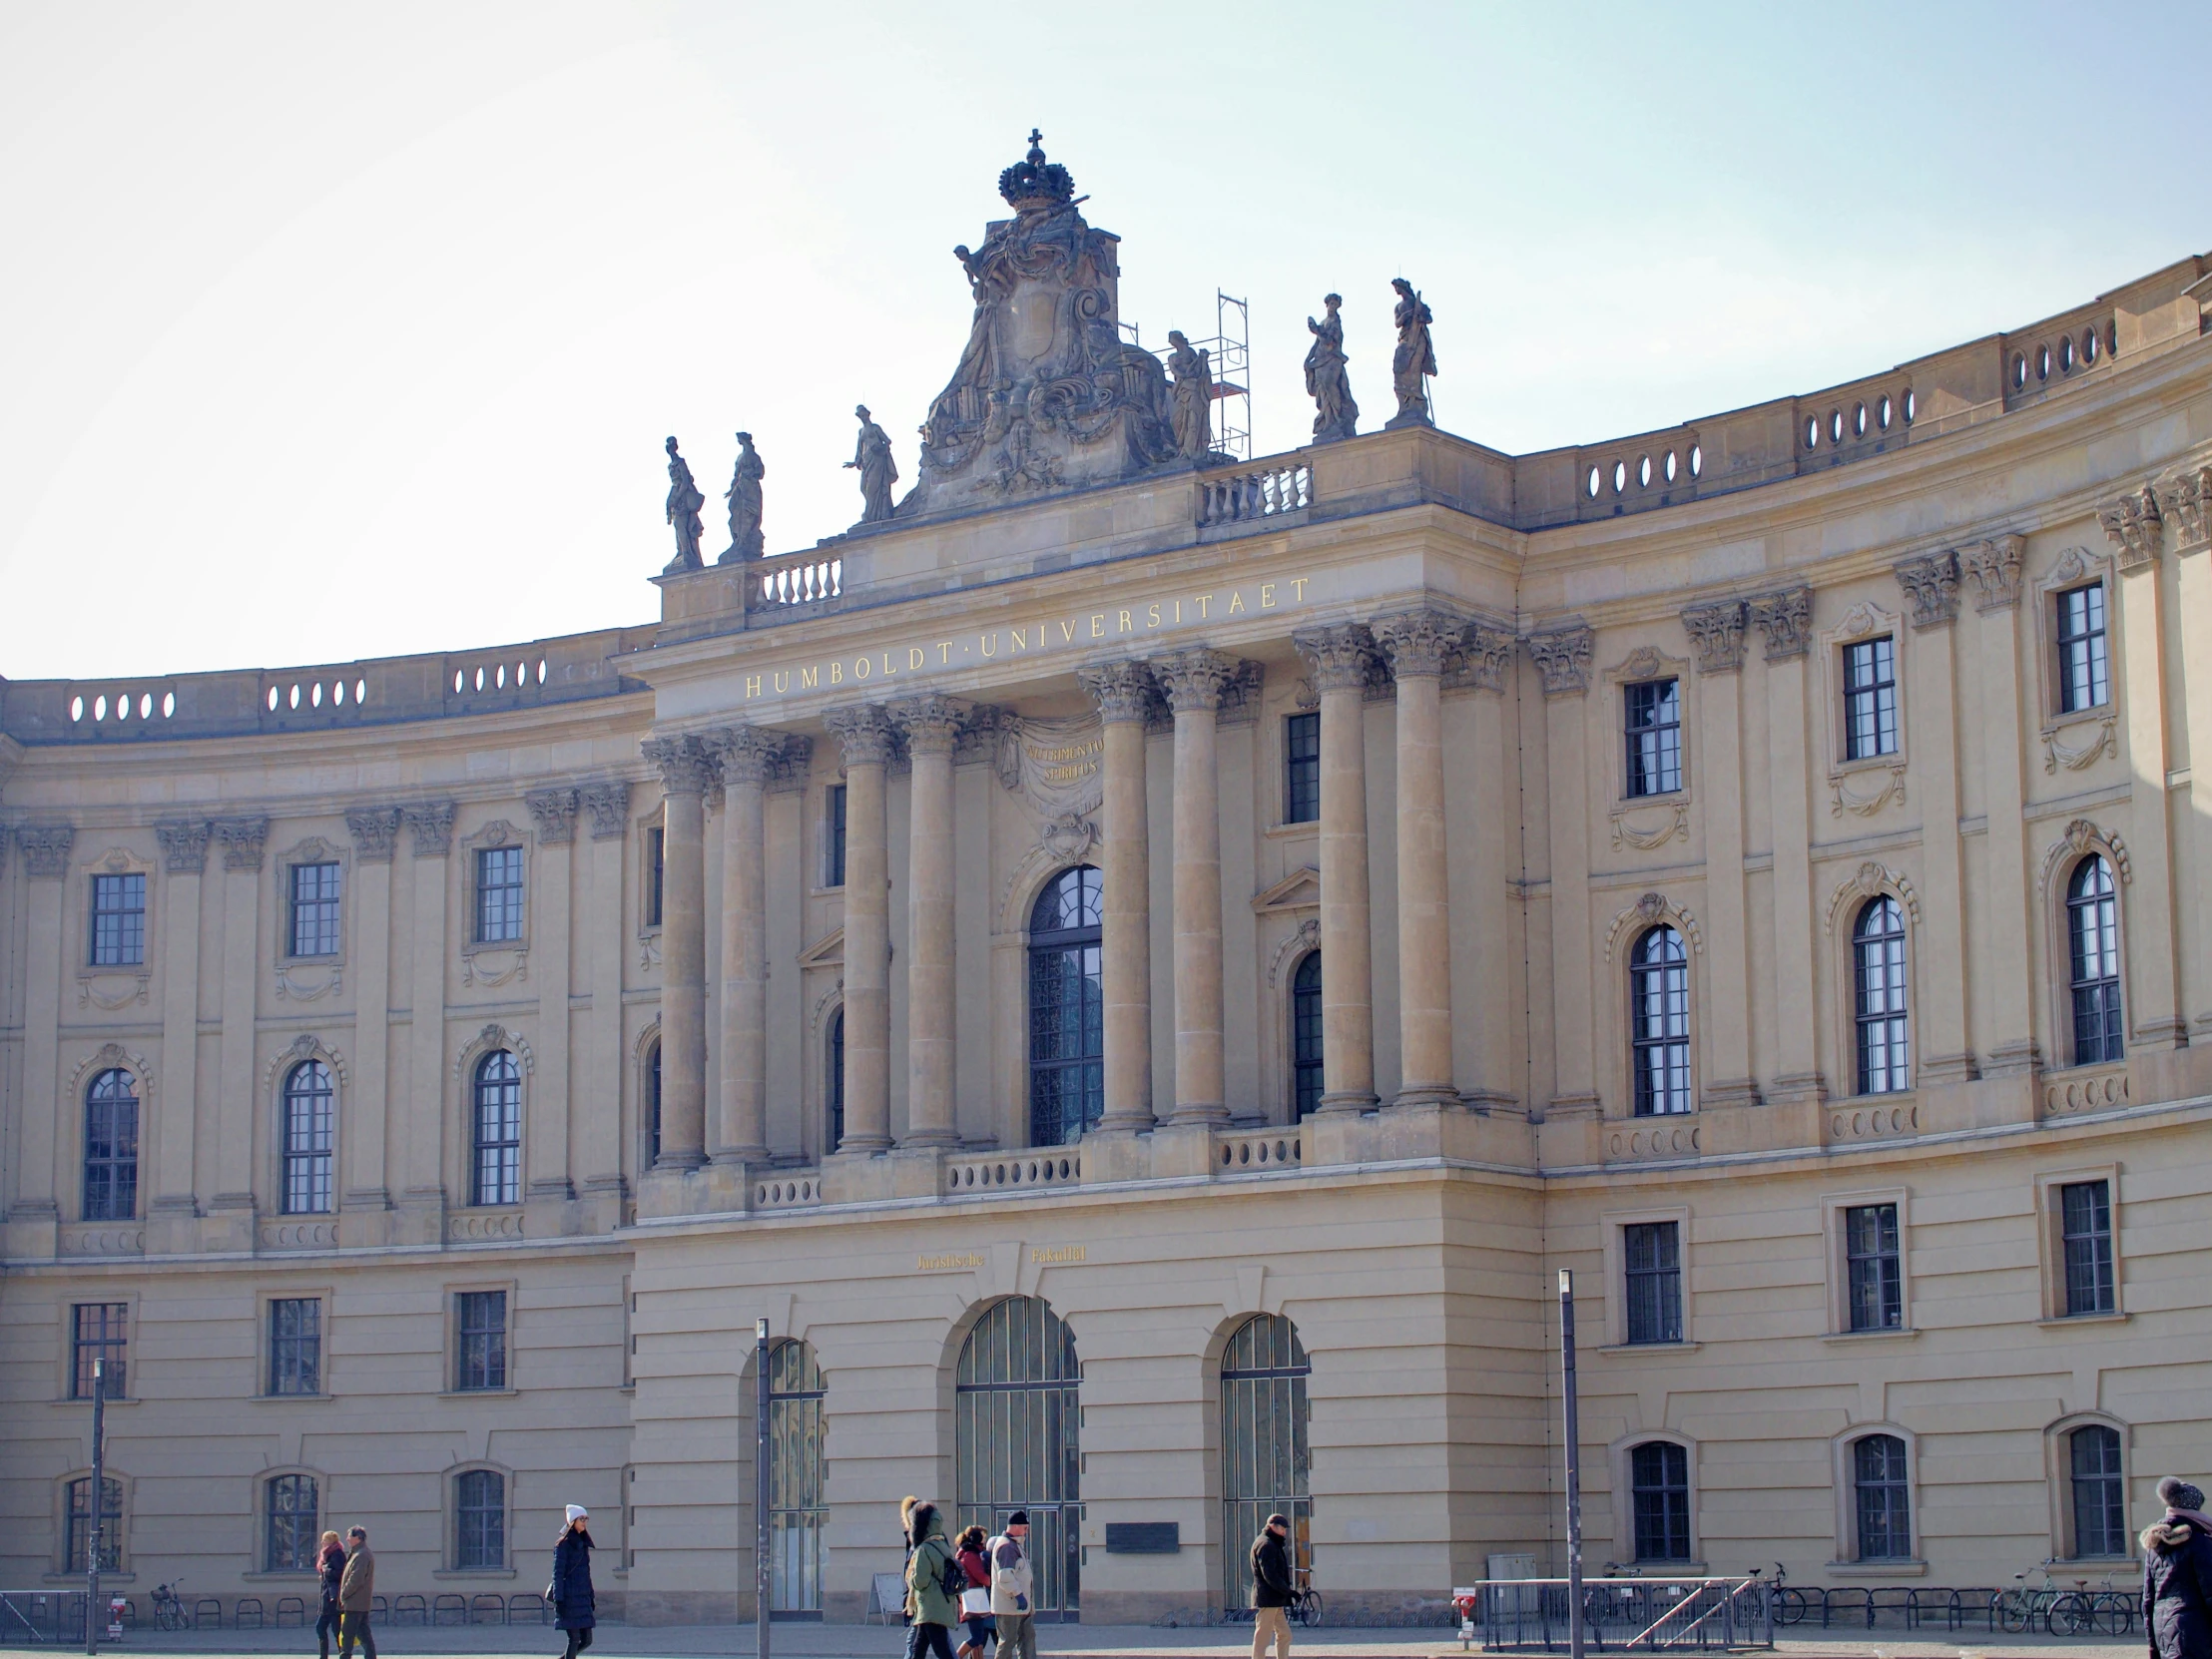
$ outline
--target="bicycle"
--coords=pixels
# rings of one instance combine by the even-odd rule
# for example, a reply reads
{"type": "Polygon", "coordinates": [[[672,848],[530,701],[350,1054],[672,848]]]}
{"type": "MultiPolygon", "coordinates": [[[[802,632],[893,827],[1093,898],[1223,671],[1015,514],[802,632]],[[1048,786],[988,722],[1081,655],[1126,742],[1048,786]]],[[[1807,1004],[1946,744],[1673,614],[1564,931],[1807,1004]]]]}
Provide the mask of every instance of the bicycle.
{"type": "Polygon", "coordinates": [[[1288,1622],[1304,1627],[1318,1627],[1323,1622],[1324,1604],[1322,1595],[1311,1587],[1311,1569],[1301,1569],[1294,1574],[1295,1586],[1285,1610],[1288,1622]]]}
{"type": "Polygon", "coordinates": [[[1772,1565],[1773,1577],[1768,1579],[1764,1568],[1754,1567],[1746,1573],[1749,1578],[1767,1584],[1774,1621],[1777,1625],[1789,1625],[1802,1622],[1810,1610],[1810,1600],[1805,1591],[1786,1586],[1786,1565],[1778,1561],[1772,1565]]]}
{"type": "Polygon", "coordinates": [[[152,1595],[154,1619],[158,1628],[164,1631],[174,1631],[192,1628],[192,1616],[177,1592],[183,1582],[182,1576],[172,1582],[157,1585],[152,1595]]]}
{"type": "Polygon", "coordinates": [[[2081,1635],[2093,1632],[2111,1636],[2126,1635],[2133,1625],[2135,1609],[2134,1599],[2114,1589],[2108,1576],[2100,1590],[2090,1591],[2087,1579],[2075,1580],[2075,1590],[2058,1595],[2045,1618],[2046,1629],[2053,1635],[2081,1635]]]}

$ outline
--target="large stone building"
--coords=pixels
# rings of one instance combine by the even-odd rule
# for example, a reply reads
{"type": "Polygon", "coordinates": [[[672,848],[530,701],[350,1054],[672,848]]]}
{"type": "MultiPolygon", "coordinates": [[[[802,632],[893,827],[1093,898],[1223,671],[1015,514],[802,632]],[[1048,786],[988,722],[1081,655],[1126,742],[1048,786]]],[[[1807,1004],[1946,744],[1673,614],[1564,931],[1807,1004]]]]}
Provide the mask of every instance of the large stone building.
{"type": "Polygon", "coordinates": [[[1293,1508],[1333,1610],[1386,1613],[1482,1574],[1493,1552],[1559,1565],[1555,1270],[1576,1272],[1592,1558],[1730,1571],[1781,1558],[1797,1580],[1988,1585],[2053,1555],[2120,1571],[2157,1474],[2211,1460],[2212,772],[2191,767],[2212,736],[2212,260],[2194,257],[2051,318],[1815,392],[1593,446],[1508,457],[1422,420],[1417,351],[1390,427],[1246,464],[1214,450],[1186,358],[1170,379],[1115,329],[1115,242],[1076,215],[1066,174],[1034,154],[1000,183],[1013,213],[967,261],[977,320],[904,501],[815,550],[671,571],[657,624],[477,651],[290,670],[5,686],[1,708],[0,1583],[62,1584],[84,1556],[91,1357],[114,1359],[124,1397],[107,1411],[118,1583],[264,1600],[308,1592],[297,1541],[320,1524],[367,1523],[391,1596],[528,1592],[568,1500],[593,1508],[604,1586],[637,1618],[733,1617],[751,1607],[753,1327],[774,1333],[776,1602],[852,1620],[898,1552],[899,1496],[1037,1517],[1046,1609],[1111,1619],[1232,1604],[1257,1517],[1293,1508]]]}

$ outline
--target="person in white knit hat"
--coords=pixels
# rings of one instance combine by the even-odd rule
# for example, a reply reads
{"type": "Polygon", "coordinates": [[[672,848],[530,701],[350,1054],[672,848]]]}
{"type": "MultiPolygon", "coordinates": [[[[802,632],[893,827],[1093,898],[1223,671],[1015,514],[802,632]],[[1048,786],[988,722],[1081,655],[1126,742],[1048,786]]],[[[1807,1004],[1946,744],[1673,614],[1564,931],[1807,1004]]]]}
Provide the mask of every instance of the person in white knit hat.
{"type": "Polygon", "coordinates": [[[588,1510],[581,1504],[566,1505],[566,1523],[554,1550],[552,1578],[546,1596],[556,1610],[556,1626],[569,1634],[564,1659],[574,1659],[592,1643],[595,1620],[595,1605],[589,1552],[595,1547],[588,1530],[588,1510]]]}

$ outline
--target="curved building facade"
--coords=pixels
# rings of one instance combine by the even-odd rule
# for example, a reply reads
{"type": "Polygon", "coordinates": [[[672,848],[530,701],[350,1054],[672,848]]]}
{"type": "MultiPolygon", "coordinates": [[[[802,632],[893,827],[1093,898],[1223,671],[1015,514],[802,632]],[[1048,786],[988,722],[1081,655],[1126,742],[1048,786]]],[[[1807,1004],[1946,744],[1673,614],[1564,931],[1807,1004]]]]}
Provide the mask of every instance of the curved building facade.
{"type": "Polygon", "coordinates": [[[2201,1470],[2212,1130],[2212,260],[2193,258],[2056,317],[1827,389],[1609,443],[1515,458],[1413,420],[1252,463],[1195,453],[1176,383],[1025,304],[1024,281],[1111,297],[1114,253],[1033,157],[975,266],[976,332],[928,427],[919,489],[820,548],[664,574],[658,623],[479,651],[288,670],[0,687],[0,1577],[73,1584],[87,1531],[90,1359],[121,1375],[108,1421],[114,1578],[127,1594],[183,1573],[197,1595],[310,1598],[315,1530],[366,1523],[389,1596],[526,1592],[571,1500],[592,1508],[609,1596],[640,1621],[750,1612],[755,1321],[770,1326],[775,1605],[850,1621],[900,1558],[896,1500],[927,1493],[972,1519],[1036,1516],[1043,1607],[1096,1620],[1235,1605],[1256,1518],[1290,1510],[1333,1611],[1394,1616],[1518,1553],[1558,1569],[1556,1269],[1576,1274],[1590,1558],[1717,1572],[1782,1558],[1794,1581],[1996,1585],[2046,1556],[2120,1570],[2158,1474],[2201,1470]]]}

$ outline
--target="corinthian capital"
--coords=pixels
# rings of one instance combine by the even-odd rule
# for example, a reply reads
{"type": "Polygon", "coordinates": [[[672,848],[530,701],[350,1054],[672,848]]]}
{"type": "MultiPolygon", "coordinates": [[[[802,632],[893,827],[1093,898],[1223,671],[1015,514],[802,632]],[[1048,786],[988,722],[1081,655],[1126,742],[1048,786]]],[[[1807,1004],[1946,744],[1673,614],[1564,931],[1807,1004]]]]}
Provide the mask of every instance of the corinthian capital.
{"type": "Polygon", "coordinates": [[[1151,668],[1141,661],[1125,660],[1077,670],[1078,685],[1096,702],[1103,723],[1148,723],[1162,695],[1151,668]]]}
{"type": "Polygon", "coordinates": [[[59,878],[67,873],[75,831],[71,826],[23,826],[16,830],[15,836],[24,858],[26,875],[36,878],[59,878]]]}
{"type": "Polygon", "coordinates": [[[910,753],[924,755],[949,755],[957,745],[969,722],[969,709],[956,700],[941,694],[930,693],[903,700],[888,707],[887,712],[904,736],[910,753]]]}
{"type": "Polygon", "coordinates": [[[1957,557],[1949,551],[1897,561],[1892,569],[1911,605],[1911,624],[1918,632],[1954,623],[1957,611],[1959,574],[1957,557]]]}
{"type": "Polygon", "coordinates": [[[1475,623],[1468,625],[1459,658],[1458,682],[1483,691],[1502,692],[1517,640],[1510,630],[1475,623]]]}
{"type": "Polygon", "coordinates": [[[1335,690],[1364,690],[1381,667],[1375,635],[1365,624],[1353,623],[1297,631],[1291,641],[1308,666],[1308,677],[1316,691],[1324,693],[1335,690]]]}
{"type": "Polygon", "coordinates": [[[456,806],[452,801],[429,801],[402,805],[400,812],[412,838],[414,857],[445,856],[449,852],[456,806]]]}
{"type": "Polygon", "coordinates": [[[1978,543],[1965,550],[1962,560],[1964,573],[1976,586],[1976,611],[1983,614],[2017,606],[2020,597],[2022,556],[2024,552],[2024,536],[2009,534],[1978,543]]]}
{"type": "Polygon", "coordinates": [[[1811,589],[1806,585],[1754,597],[1748,602],[1750,619],[1764,635],[1766,660],[1773,662],[1806,655],[1810,649],[1811,589]]]}
{"type": "Polygon", "coordinates": [[[665,796],[703,796],[718,782],[714,756],[698,735],[650,738],[641,745],[642,754],[660,772],[665,796]]]}
{"type": "Polygon", "coordinates": [[[2156,561],[2161,551],[2163,523],[2157,496],[2151,486],[2146,483],[2139,492],[2122,497],[2102,507],[2099,512],[2099,521],[2116,550],[2119,568],[2124,572],[2150,565],[2156,561]]]}
{"type": "Polygon", "coordinates": [[[579,802],[578,792],[573,789],[556,789],[525,794],[525,804],[533,819],[539,838],[547,844],[569,843],[573,840],[579,802]]]}
{"type": "Polygon", "coordinates": [[[592,820],[592,839],[597,840],[619,838],[627,834],[629,803],[632,789],[630,782],[619,780],[605,780],[584,786],[580,792],[582,803],[592,820]]]}
{"type": "Polygon", "coordinates": [[[1218,711],[1225,693],[1238,678],[1241,666],[1240,660],[1226,653],[1202,647],[1176,653],[1153,661],[1152,666],[1176,714],[1218,711]]]}
{"type": "Polygon", "coordinates": [[[705,735],[704,742],[718,755],[724,786],[765,785],[774,773],[783,755],[787,740],[783,733],[747,725],[721,729],[705,735]]]}
{"type": "Polygon", "coordinates": [[[392,806],[349,809],[346,814],[348,830],[353,842],[356,859],[361,862],[390,862],[393,858],[401,817],[400,810],[392,806]]]}
{"type": "Polygon", "coordinates": [[[1585,624],[1571,624],[1538,631],[1526,636],[1527,647],[1539,670],[1546,697],[1587,694],[1594,632],[1585,624]]]}
{"type": "Polygon", "coordinates": [[[2212,464],[2184,472],[2159,484],[2157,495],[2164,516],[2176,526],[2179,551],[2188,551],[2212,541],[2212,464]]]}
{"type": "Polygon", "coordinates": [[[213,824],[213,834],[225,845],[224,866],[229,871],[257,871],[262,868],[269,822],[266,815],[218,820],[213,824]]]}
{"type": "Polygon", "coordinates": [[[1680,616],[1696,654],[1697,666],[1702,675],[1740,672],[1746,657],[1746,605],[1739,599],[1697,603],[1683,608],[1680,616]]]}
{"type": "Polygon", "coordinates": [[[191,820],[156,824],[157,838],[164,855],[165,867],[169,873],[201,874],[204,870],[213,827],[208,821],[191,820]]]}
{"type": "Polygon", "coordinates": [[[1373,625],[1374,635],[1395,678],[1439,677],[1454,665],[1468,627],[1466,618],[1430,607],[1415,611],[1377,619],[1373,625]]]}
{"type": "Polygon", "coordinates": [[[887,765],[897,750],[897,732],[883,708],[872,703],[829,709],[824,716],[825,724],[839,742],[845,766],[866,765],[887,765]]]}

